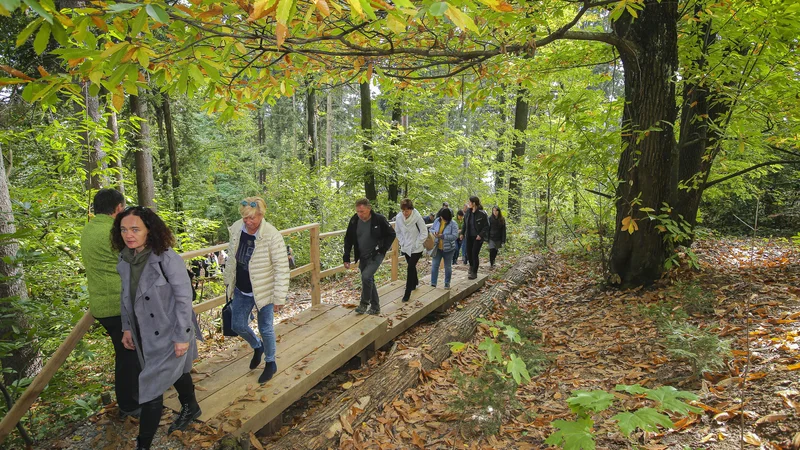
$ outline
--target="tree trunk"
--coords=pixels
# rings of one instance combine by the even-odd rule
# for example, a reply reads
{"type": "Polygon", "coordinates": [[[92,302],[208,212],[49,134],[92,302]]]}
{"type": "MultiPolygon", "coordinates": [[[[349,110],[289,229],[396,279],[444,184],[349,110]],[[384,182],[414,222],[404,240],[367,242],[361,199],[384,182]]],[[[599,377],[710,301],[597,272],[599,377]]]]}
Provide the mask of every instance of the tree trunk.
{"type": "Polygon", "coordinates": [[[162,106],[166,136],[166,140],[169,158],[169,165],[174,206],[175,212],[182,211],[182,203],[179,192],[180,184],[180,175],[178,170],[177,153],[173,122],[171,112],[170,96],[166,93],[162,93],[162,106]]]}
{"type": "Polygon", "coordinates": [[[136,148],[135,158],[136,168],[137,196],[139,206],[145,206],[156,210],[154,199],[154,183],[152,158],[150,146],[150,136],[149,125],[147,119],[147,111],[146,102],[141,99],[140,96],[130,95],[131,114],[141,119],[138,122],[139,132],[134,134],[134,148],[136,148]]]}
{"type": "Polygon", "coordinates": [[[418,382],[421,372],[436,369],[451,353],[448,343],[454,341],[467,342],[475,332],[477,318],[485,316],[497,301],[502,302],[509,298],[514,290],[528,282],[545,264],[544,257],[536,256],[523,259],[508,271],[503,282],[497,283],[461,310],[457,310],[438,322],[433,329],[408,348],[392,355],[362,384],[343,393],[292,430],[269,448],[278,449],[316,449],[337,448],[342,432],[341,420],[347,420],[354,429],[388,403],[418,382]]]}
{"type": "Polygon", "coordinates": [[[307,133],[306,141],[307,143],[307,155],[310,169],[315,169],[317,165],[317,134],[316,129],[317,125],[316,104],[316,92],[311,80],[310,77],[307,81],[306,103],[307,133]]]}
{"type": "Polygon", "coordinates": [[[363,149],[363,153],[365,158],[368,162],[364,177],[365,197],[371,201],[377,200],[377,196],[373,163],[372,142],[372,108],[370,88],[369,82],[361,82],[360,88],[361,126],[364,138],[363,149]]]}
{"type": "Polygon", "coordinates": [[[389,203],[388,218],[394,217],[396,211],[394,208],[399,205],[398,193],[399,189],[398,180],[398,169],[399,165],[398,161],[401,127],[402,117],[402,107],[399,101],[393,105],[392,112],[392,125],[393,135],[391,143],[393,148],[390,165],[390,173],[387,186],[389,203]]]}
{"type": "Polygon", "coordinates": [[[169,168],[168,165],[169,159],[165,135],[164,128],[164,117],[163,100],[160,102],[156,101],[159,99],[154,99],[153,106],[157,124],[158,132],[158,149],[159,159],[156,171],[159,177],[162,188],[162,192],[166,192],[170,184],[169,168]]]}
{"type": "MultiPolygon", "coordinates": [[[[121,153],[115,157],[114,163],[116,170],[116,187],[118,191],[124,195],[125,194],[123,168],[123,154],[121,153]]],[[[116,111],[112,109],[109,115],[107,127],[111,132],[112,147],[116,148],[116,146],[119,140],[119,131],[116,111]]]]}
{"type": "Polygon", "coordinates": [[[499,116],[500,120],[500,129],[498,138],[496,141],[497,148],[496,155],[496,160],[494,178],[494,185],[495,193],[500,193],[505,186],[505,147],[506,113],[506,99],[505,95],[501,95],[500,100],[499,116]]]}
{"type": "Polygon", "coordinates": [[[85,106],[84,106],[87,119],[84,124],[85,129],[81,134],[82,146],[86,151],[85,163],[86,175],[86,190],[99,190],[103,185],[108,183],[108,180],[101,174],[96,173],[98,169],[102,170],[106,168],[103,163],[103,159],[105,155],[102,149],[102,141],[97,136],[93,129],[100,122],[99,103],[99,97],[96,95],[91,95],[89,89],[91,82],[88,81],[81,83],[81,87],[85,106]]]}
{"type": "MultiPolygon", "coordinates": [[[[14,239],[4,239],[4,243],[0,245],[0,275],[3,279],[0,283],[0,315],[0,339],[10,343],[25,342],[22,346],[13,350],[9,355],[0,360],[3,369],[11,369],[15,373],[3,372],[4,384],[9,385],[20,378],[34,376],[43,368],[37,340],[28,338],[30,327],[27,317],[17,306],[19,302],[27,300],[27,292],[21,265],[14,262],[19,246],[14,239]]],[[[0,152],[0,235],[10,235],[15,233],[16,229],[3,155],[0,152]]]]}
{"type": "MultiPolygon", "coordinates": [[[[257,143],[260,153],[266,157],[267,153],[266,144],[266,133],[264,116],[265,112],[265,108],[260,106],[257,110],[257,143]]],[[[259,185],[264,186],[266,182],[267,173],[266,168],[261,168],[257,175],[259,185]]],[[[278,134],[277,141],[280,145],[281,134],[278,134]]]]}
{"type": "Polygon", "coordinates": [[[332,98],[331,91],[329,90],[326,97],[326,163],[326,167],[330,167],[332,163],[332,138],[333,134],[332,129],[333,108],[332,103],[332,98]]]}
{"type": "Polygon", "coordinates": [[[517,95],[515,111],[514,128],[513,146],[511,158],[511,175],[509,181],[509,196],[508,200],[509,212],[509,218],[515,222],[520,222],[522,215],[521,202],[523,197],[522,180],[522,167],[525,154],[525,133],[527,129],[529,106],[525,97],[528,92],[524,89],[520,89],[517,95]]]}
{"type": "Polygon", "coordinates": [[[625,100],[622,122],[622,151],[617,176],[619,181],[616,192],[616,229],[610,257],[611,281],[625,285],[640,285],[650,283],[660,277],[667,254],[667,247],[655,221],[648,220],[641,208],[648,207],[657,212],[672,197],[671,176],[676,149],[673,127],[677,114],[674,82],[672,78],[678,68],[677,33],[678,3],[647,0],[644,9],[635,20],[626,13],[613,24],[614,33],[629,45],[618,45],[624,68],[625,86],[625,100]],[[622,230],[623,220],[631,221],[632,231],[622,230]]]}

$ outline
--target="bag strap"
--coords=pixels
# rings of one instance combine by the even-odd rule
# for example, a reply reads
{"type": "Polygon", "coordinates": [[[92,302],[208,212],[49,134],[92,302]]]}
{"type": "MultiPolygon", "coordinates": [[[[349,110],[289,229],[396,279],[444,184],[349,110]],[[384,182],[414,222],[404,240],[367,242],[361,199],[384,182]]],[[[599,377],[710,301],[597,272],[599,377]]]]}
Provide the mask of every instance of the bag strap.
{"type": "Polygon", "coordinates": [[[160,262],[159,260],[158,264],[161,271],[162,275],[169,284],[169,280],[163,268],[161,260],[160,262]]]}

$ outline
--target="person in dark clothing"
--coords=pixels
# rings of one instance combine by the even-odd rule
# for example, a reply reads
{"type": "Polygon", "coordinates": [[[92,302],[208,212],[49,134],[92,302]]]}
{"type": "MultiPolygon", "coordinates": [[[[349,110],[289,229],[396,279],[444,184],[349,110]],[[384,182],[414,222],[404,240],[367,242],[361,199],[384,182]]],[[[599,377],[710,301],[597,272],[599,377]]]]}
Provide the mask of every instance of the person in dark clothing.
{"type": "Polygon", "coordinates": [[[479,199],[476,195],[469,198],[469,207],[465,213],[465,217],[461,235],[462,239],[466,241],[466,250],[470,266],[469,271],[468,279],[476,279],[479,266],[479,254],[484,241],[488,239],[489,229],[488,217],[481,204],[479,199]]]}
{"type": "Polygon", "coordinates": [[[498,206],[494,206],[492,209],[492,213],[489,217],[489,243],[490,265],[493,269],[498,251],[506,242],[506,222],[498,206]]]}
{"type": "MultiPolygon", "coordinates": [[[[460,253],[463,253],[462,246],[464,245],[463,240],[460,236],[456,241],[456,245],[453,257],[452,263],[453,265],[457,264],[460,253]]],[[[456,217],[456,223],[460,231],[463,227],[464,217],[464,213],[462,210],[458,210],[456,217]]]]}
{"type": "Polygon", "coordinates": [[[434,213],[430,213],[430,214],[424,217],[423,220],[425,224],[432,224],[435,219],[435,215],[434,213]]]}
{"type": "Polygon", "coordinates": [[[362,289],[360,305],[355,310],[356,314],[366,314],[376,315],[380,314],[380,304],[377,289],[374,279],[374,275],[394,241],[396,236],[395,231],[383,215],[373,212],[369,199],[363,198],[356,201],[356,213],[350,219],[344,239],[344,246],[343,261],[345,268],[350,269],[350,258],[351,250],[354,255],[354,261],[359,263],[359,268],[361,272],[362,289]]]}

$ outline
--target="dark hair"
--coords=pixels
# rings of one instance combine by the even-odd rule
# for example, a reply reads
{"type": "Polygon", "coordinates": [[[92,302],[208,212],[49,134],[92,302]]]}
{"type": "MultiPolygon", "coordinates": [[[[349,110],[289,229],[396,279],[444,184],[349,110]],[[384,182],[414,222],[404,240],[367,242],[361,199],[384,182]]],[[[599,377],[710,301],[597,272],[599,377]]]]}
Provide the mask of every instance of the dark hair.
{"type": "Polygon", "coordinates": [[[463,210],[458,210],[457,212],[457,216],[463,216],[465,215],[463,210]]]}
{"type": "MultiPolygon", "coordinates": [[[[501,223],[505,223],[505,219],[500,208],[499,207],[495,205],[494,207],[493,205],[493,209],[497,209],[498,213],[497,220],[501,223]]],[[[492,212],[492,217],[493,215],[493,210],[492,212]]]]}
{"type": "Polygon", "coordinates": [[[371,205],[369,199],[365,198],[360,198],[355,202],[355,206],[363,206],[370,207],[371,209],[371,205]]]}
{"type": "Polygon", "coordinates": [[[95,214],[103,214],[110,215],[114,213],[118,205],[126,203],[124,197],[121,193],[114,189],[105,188],[98,191],[93,198],[93,209],[95,214]]]}
{"type": "Polygon", "coordinates": [[[170,229],[158,215],[148,208],[140,206],[136,206],[127,208],[116,216],[111,233],[111,237],[112,247],[121,252],[126,246],[121,234],[121,222],[123,218],[129,215],[134,215],[140,217],[148,231],[146,246],[152,249],[153,253],[159,255],[175,245],[175,238],[170,229]]]}
{"type": "Polygon", "coordinates": [[[484,208],[483,207],[480,201],[479,197],[475,196],[471,196],[470,198],[469,196],[469,201],[475,205],[476,209],[477,210],[481,210],[484,208]]]}
{"type": "Polygon", "coordinates": [[[443,208],[439,213],[440,217],[443,218],[446,222],[450,222],[453,218],[452,213],[449,208],[443,208]]]}
{"type": "Polygon", "coordinates": [[[412,200],[408,198],[404,198],[400,203],[400,208],[403,210],[413,210],[414,208],[412,200]]]}
{"type": "Polygon", "coordinates": [[[447,202],[443,202],[442,207],[447,208],[449,208],[449,203],[447,202]]]}

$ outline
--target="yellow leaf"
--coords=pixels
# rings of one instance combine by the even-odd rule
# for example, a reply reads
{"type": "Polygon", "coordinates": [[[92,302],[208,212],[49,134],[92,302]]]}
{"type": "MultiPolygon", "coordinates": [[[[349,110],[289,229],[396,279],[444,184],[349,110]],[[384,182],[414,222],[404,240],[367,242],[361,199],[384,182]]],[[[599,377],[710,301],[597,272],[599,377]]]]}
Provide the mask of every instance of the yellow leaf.
{"type": "Polygon", "coordinates": [[[285,40],[288,34],[288,29],[285,24],[280,23],[276,23],[276,32],[277,46],[280,47],[285,40]]]}
{"type": "Polygon", "coordinates": [[[787,370],[793,371],[796,370],[800,369],[800,363],[795,363],[797,364],[794,364],[787,366],[787,370]]]}
{"type": "Polygon", "coordinates": [[[249,432],[249,439],[250,443],[255,449],[260,450],[264,450],[264,448],[261,444],[257,437],[255,436],[253,432],[249,432]]]}
{"type": "Polygon", "coordinates": [[[626,216],[628,217],[623,218],[621,222],[622,228],[621,226],[621,231],[625,231],[629,228],[631,220],[632,219],[631,216],[626,216]]]}
{"type": "Polygon", "coordinates": [[[457,26],[463,30],[469,29],[475,32],[475,33],[479,33],[479,31],[473,20],[467,15],[459,9],[448,3],[448,8],[445,12],[445,15],[457,26]]]}
{"type": "Polygon", "coordinates": [[[42,77],[46,77],[50,75],[49,74],[43,66],[39,65],[37,68],[37,69],[42,77]]]}
{"type": "Polygon", "coordinates": [[[359,0],[348,0],[348,2],[352,8],[354,12],[360,16],[360,17],[364,17],[364,12],[361,4],[359,0]]]}
{"type": "Polygon", "coordinates": [[[345,382],[342,386],[342,388],[346,390],[350,389],[353,385],[353,383],[351,382],[345,382]]]}
{"type": "Polygon", "coordinates": [[[116,111],[121,112],[124,105],[125,97],[120,86],[117,91],[112,94],[112,103],[116,111]]]}
{"type": "Polygon", "coordinates": [[[386,23],[390,30],[397,34],[403,33],[406,28],[406,23],[401,20],[393,15],[394,14],[389,14],[386,19],[386,23]]]}
{"type": "Polygon", "coordinates": [[[320,13],[325,17],[329,16],[330,14],[330,10],[328,4],[326,0],[315,0],[315,4],[320,13]]]}
{"type": "Polygon", "coordinates": [[[744,441],[751,445],[760,446],[762,445],[762,441],[760,437],[755,434],[751,432],[747,432],[744,437],[744,441]]]}

